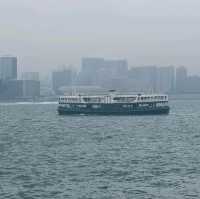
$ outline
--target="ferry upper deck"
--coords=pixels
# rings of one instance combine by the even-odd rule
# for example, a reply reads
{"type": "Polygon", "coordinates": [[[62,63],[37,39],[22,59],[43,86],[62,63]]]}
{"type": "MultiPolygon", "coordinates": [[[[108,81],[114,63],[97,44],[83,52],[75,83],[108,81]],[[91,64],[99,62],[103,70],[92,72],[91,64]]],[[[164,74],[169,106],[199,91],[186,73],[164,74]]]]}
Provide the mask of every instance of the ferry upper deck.
{"type": "Polygon", "coordinates": [[[160,102],[167,103],[168,101],[168,95],[160,94],[148,94],[150,95],[145,94],[127,95],[110,94],[108,95],[100,95],[90,96],[84,95],[66,96],[61,96],[59,99],[59,104],[80,103],[107,103],[105,104],[112,103],[136,103],[151,102],[155,102],[159,103],[160,102]]]}

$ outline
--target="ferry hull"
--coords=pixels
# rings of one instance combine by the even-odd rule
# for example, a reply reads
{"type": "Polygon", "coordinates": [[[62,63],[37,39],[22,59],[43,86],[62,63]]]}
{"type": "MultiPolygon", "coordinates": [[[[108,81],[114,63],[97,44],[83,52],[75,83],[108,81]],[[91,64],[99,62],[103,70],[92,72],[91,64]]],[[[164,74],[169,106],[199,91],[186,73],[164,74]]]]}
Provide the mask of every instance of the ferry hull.
{"type": "Polygon", "coordinates": [[[116,104],[103,104],[102,106],[101,104],[101,108],[92,108],[92,105],[90,105],[85,108],[80,108],[76,106],[69,107],[59,106],[58,109],[58,113],[61,115],[71,115],[76,114],[95,115],[154,115],[169,114],[170,109],[169,106],[155,107],[157,106],[151,107],[137,107],[125,108],[116,104]]]}

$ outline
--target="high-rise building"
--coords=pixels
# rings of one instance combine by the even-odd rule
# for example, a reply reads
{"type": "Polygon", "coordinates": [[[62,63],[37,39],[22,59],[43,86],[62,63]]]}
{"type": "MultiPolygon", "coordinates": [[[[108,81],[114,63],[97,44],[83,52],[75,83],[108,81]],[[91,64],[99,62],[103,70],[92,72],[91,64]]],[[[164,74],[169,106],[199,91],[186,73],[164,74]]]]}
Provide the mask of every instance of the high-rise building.
{"type": "Polygon", "coordinates": [[[25,72],[23,73],[22,74],[22,80],[29,80],[40,81],[39,74],[39,72],[25,72]]]}
{"type": "Polygon", "coordinates": [[[181,93],[183,93],[185,91],[185,87],[187,82],[187,76],[188,78],[187,71],[186,67],[182,66],[177,68],[176,69],[176,92],[181,93]]]}
{"type": "Polygon", "coordinates": [[[59,89],[64,86],[71,86],[73,82],[73,78],[74,74],[72,70],[68,69],[63,69],[65,70],[58,71],[54,71],[52,74],[52,79],[53,89],[56,94],[61,94],[59,89]]]}
{"type": "Polygon", "coordinates": [[[114,78],[120,78],[126,76],[128,72],[128,64],[126,60],[105,60],[104,63],[105,70],[106,68],[108,73],[109,72],[111,77],[114,78]]]}
{"type": "Polygon", "coordinates": [[[35,80],[23,80],[23,97],[30,98],[39,97],[40,95],[40,82],[35,80]]]}
{"type": "Polygon", "coordinates": [[[21,80],[5,80],[7,81],[3,81],[1,90],[0,95],[1,98],[6,99],[14,99],[23,97],[23,81],[21,80]]]}
{"type": "Polygon", "coordinates": [[[39,81],[29,80],[7,80],[2,83],[1,89],[0,98],[7,99],[13,99],[28,98],[32,98],[39,97],[40,95],[40,83],[39,81]]]}
{"type": "Polygon", "coordinates": [[[15,57],[3,56],[5,57],[0,57],[0,79],[3,80],[17,79],[17,58],[15,57]]]}
{"type": "Polygon", "coordinates": [[[166,67],[160,67],[158,68],[157,81],[157,92],[161,92],[166,93],[173,92],[175,87],[175,68],[172,66],[168,66],[166,67]]]}
{"type": "Polygon", "coordinates": [[[126,76],[128,72],[128,64],[126,60],[105,60],[102,58],[84,58],[83,57],[82,62],[81,70],[79,74],[79,84],[83,85],[96,86],[110,87],[112,79],[119,79],[124,78],[125,74],[126,76]]]}
{"type": "Polygon", "coordinates": [[[132,90],[137,91],[150,92],[154,92],[156,91],[157,73],[157,67],[155,66],[143,66],[139,67],[135,67],[130,69],[129,74],[129,86],[130,86],[132,90]]]}
{"type": "Polygon", "coordinates": [[[187,93],[200,93],[200,77],[198,76],[188,76],[184,89],[184,92],[187,93]]]}
{"type": "Polygon", "coordinates": [[[102,58],[83,58],[82,60],[81,67],[81,71],[90,73],[91,72],[96,72],[103,67],[104,67],[104,59],[102,58]]]}
{"type": "Polygon", "coordinates": [[[104,64],[102,68],[98,70],[96,77],[96,81],[98,85],[103,87],[106,88],[119,90],[125,87],[125,79],[127,78],[128,72],[128,64],[126,60],[104,60],[104,64]]]}
{"type": "Polygon", "coordinates": [[[93,86],[98,84],[98,79],[97,81],[98,76],[98,72],[102,69],[104,68],[104,59],[102,58],[83,58],[81,62],[81,72],[80,70],[78,81],[80,85],[84,85],[93,86]]]}

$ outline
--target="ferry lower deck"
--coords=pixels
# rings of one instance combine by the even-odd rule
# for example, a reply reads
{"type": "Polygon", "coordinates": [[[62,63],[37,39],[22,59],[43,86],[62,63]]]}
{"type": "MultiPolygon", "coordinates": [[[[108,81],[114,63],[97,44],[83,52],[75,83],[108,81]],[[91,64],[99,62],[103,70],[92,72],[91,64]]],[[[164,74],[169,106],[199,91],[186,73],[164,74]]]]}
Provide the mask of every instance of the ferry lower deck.
{"type": "Polygon", "coordinates": [[[105,104],[107,103],[92,103],[88,104],[76,103],[73,103],[64,105],[58,107],[58,113],[61,115],[81,114],[90,115],[140,115],[149,115],[164,114],[168,114],[170,110],[169,106],[167,105],[158,106],[154,103],[126,103],[120,104],[122,103],[105,104]]]}

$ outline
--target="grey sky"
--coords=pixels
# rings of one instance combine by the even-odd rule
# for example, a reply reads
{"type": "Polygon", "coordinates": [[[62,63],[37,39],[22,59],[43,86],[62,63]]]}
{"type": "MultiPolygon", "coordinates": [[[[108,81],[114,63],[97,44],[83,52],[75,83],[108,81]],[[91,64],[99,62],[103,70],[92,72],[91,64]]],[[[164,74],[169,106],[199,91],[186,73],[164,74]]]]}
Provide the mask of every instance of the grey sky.
{"type": "Polygon", "coordinates": [[[72,64],[79,67],[81,57],[88,56],[96,56],[108,58],[127,58],[130,66],[153,64],[160,65],[184,65],[191,68],[192,73],[200,72],[200,11],[200,0],[0,0],[0,54],[10,54],[19,56],[20,60],[20,68],[27,71],[34,70],[44,70],[56,68],[58,65],[67,64],[72,64]]]}

